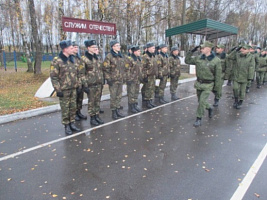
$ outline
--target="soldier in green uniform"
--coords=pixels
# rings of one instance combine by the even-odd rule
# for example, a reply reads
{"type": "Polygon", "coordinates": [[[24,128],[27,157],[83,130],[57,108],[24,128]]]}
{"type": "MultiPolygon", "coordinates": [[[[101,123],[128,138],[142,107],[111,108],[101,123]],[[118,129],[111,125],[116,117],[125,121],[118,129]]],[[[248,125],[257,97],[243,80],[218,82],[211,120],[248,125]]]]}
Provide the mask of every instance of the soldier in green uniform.
{"type": "Polygon", "coordinates": [[[90,116],[90,124],[95,126],[101,124],[105,123],[104,122],[99,116],[100,107],[101,95],[101,89],[103,81],[103,73],[98,56],[96,55],[98,46],[97,48],[96,41],[94,40],[86,40],[84,43],[87,49],[84,56],[82,56],[83,64],[84,62],[85,71],[87,82],[88,88],[89,86],[88,101],[88,113],[90,116]]]}
{"type": "Polygon", "coordinates": [[[122,96],[122,92],[123,80],[125,72],[125,63],[124,58],[120,51],[121,46],[117,40],[112,40],[110,43],[111,51],[107,55],[103,63],[103,67],[104,77],[106,80],[109,86],[110,94],[110,107],[112,111],[112,118],[115,119],[125,117],[119,110],[122,96]]]}
{"type": "Polygon", "coordinates": [[[257,70],[256,68],[257,79],[256,77],[257,81],[257,88],[260,89],[263,84],[264,78],[267,68],[267,57],[266,55],[267,51],[264,49],[263,49],[260,54],[259,59],[259,64],[257,70]]]}
{"type": "Polygon", "coordinates": [[[181,72],[180,71],[181,67],[181,63],[178,54],[179,56],[179,50],[177,46],[173,46],[171,49],[171,52],[169,60],[170,68],[170,86],[171,100],[176,100],[180,99],[176,96],[176,91],[178,87],[178,83],[181,72]]]}
{"type": "Polygon", "coordinates": [[[168,54],[167,53],[168,49],[166,44],[160,44],[159,46],[160,52],[158,56],[158,63],[157,61],[158,67],[158,77],[160,80],[158,90],[159,99],[159,103],[162,104],[168,103],[169,102],[164,99],[164,91],[166,87],[168,77],[170,73],[169,60],[168,54]]]}
{"type": "Polygon", "coordinates": [[[128,99],[129,109],[132,113],[136,113],[141,111],[141,110],[138,106],[138,98],[140,85],[140,81],[144,80],[143,79],[143,70],[141,60],[141,56],[140,58],[141,52],[139,46],[133,46],[131,49],[132,53],[130,57],[129,56],[126,63],[127,75],[127,82],[126,80],[127,86],[127,91],[128,99]]]}
{"type": "Polygon", "coordinates": [[[154,98],[155,86],[155,80],[157,73],[157,61],[155,57],[155,47],[154,43],[150,42],[146,44],[147,50],[145,54],[143,55],[142,59],[142,63],[144,70],[144,81],[143,79],[144,84],[142,88],[142,94],[144,94],[144,97],[142,97],[146,103],[146,107],[148,108],[152,108],[157,106],[152,102],[154,98]]]}
{"type": "MultiPolygon", "coordinates": [[[[99,48],[97,45],[96,54],[97,56],[100,61],[101,63],[102,61],[102,59],[99,53],[99,48]]],[[[103,80],[101,88],[100,99],[101,99],[104,86],[105,82],[104,77],[103,80]]],[[[101,109],[101,106],[100,109],[99,113],[104,113],[104,110],[101,109]]]]}
{"type": "Polygon", "coordinates": [[[254,67],[253,70],[253,76],[252,80],[248,80],[246,88],[246,93],[249,93],[252,81],[253,81],[255,76],[255,72],[258,67],[259,63],[259,52],[257,48],[256,47],[256,51],[253,47],[250,46],[250,51],[249,49],[250,55],[251,53],[255,60],[255,65],[252,67],[254,67]]]}
{"type": "Polygon", "coordinates": [[[73,131],[80,131],[80,129],[74,125],[75,120],[76,110],[76,95],[77,97],[76,91],[79,85],[78,75],[78,71],[75,65],[75,61],[73,56],[73,48],[72,44],[70,40],[64,40],[60,42],[60,46],[62,50],[59,54],[59,56],[54,58],[51,64],[50,71],[50,76],[52,84],[54,88],[59,99],[61,109],[62,119],[62,123],[65,127],[65,132],[67,135],[71,135],[73,131]]]}
{"type": "Polygon", "coordinates": [[[250,52],[251,45],[244,45],[246,44],[242,45],[234,51],[231,52],[228,56],[229,59],[236,61],[236,66],[233,67],[233,82],[234,80],[233,90],[235,101],[233,105],[234,108],[239,109],[241,108],[245,96],[247,84],[249,82],[253,79],[255,66],[255,58],[252,54],[248,53],[250,52]]]}
{"type": "Polygon", "coordinates": [[[221,81],[221,74],[222,70],[221,66],[221,62],[219,58],[217,58],[211,50],[214,45],[210,42],[206,41],[203,45],[195,47],[194,49],[188,52],[185,58],[185,63],[188,64],[196,65],[196,72],[197,80],[194,85],[197,91],[197,95],[199,104],[197,110],[196,115],[197,117],[194,126],[197,127],[201,126],[201,120],[204,115],[206,108],[209,113],[209,118],[212,118],[213,114],[213,110],[211,106],[207,101],[211,91],[218,91],[220,87],[221,81]],[[194,57],[193,58],[193,54],[200,46],[202,55],[194,57]]]}
{"type": "Polygon", "coordinates": [[[226,53],[224,51],[225,46],[221,44],[216,46],[216,56],[221,60],[222,74],[220,86],[218,89],[218,91],[214,92],[215,98],[214,97],[214,102],[213,106],[216,107],[219,105],[219,100],[221,99],[222,93],[222,87],[225,79],[226,65],[227,67],[226,61],[227,63],[226,57],[226,53]]]}
{"type": "Polygon", "coordinates": [[[76,121],[80,121],[82,119],[86,120],[87,118],[87,116],[83,115],[81,112],[84,95],[84,90],[87,94],[89,91],[87,87],[85,87],[86,80],[85,79],[85,71],[84,66],[82,62],[81,57],[79,53],[79,47],[77,43],[76,42],[72,42],[72,43],[74,50],[75,64],[77,66],[78,74],[79,83],[81,83],[78,88],[77,91],[77,107],[75,119],[76,121]]]}

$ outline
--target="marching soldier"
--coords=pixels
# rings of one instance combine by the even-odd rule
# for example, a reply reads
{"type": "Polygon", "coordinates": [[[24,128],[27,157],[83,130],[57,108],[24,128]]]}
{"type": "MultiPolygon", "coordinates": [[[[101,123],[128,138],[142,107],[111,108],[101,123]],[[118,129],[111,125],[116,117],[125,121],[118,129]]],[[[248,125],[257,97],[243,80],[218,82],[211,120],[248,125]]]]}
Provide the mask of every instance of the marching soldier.
{"type": "Polygon", "coordinates": [[[255,70],[258,69],[259,61],[259,52],[257,47],[256,50],[252,49],[254,48],[250,46],[250,50],[249,51],[252,56],[253,58],[254,56],[255,63],[256,64],[252,66],[254,67],[253,70],[253,78],[250,80],[248,80],[246,88],[246,93],[249,93],[252,81],[254,80],[255,74],[255,70]]]}
{"type": "Polygon", "coordinates": [[[129,109],[132,113],[136,113],[141,111],[141,110],[138,106],[138,98],[140,85],[140,81],[144,80],[143,79],[143,70],[141,60],[141,56],[140,58],[141,52],[139,46],[133,46],[131,49],[132,52],[131,57],[128,57],[126,65],[127,73],[127,82],[126,80],[127,86],[127,91],[128,99],[129,109]]]}
{"type": "Polygon", "coordinates": [[[221,60],[222,74],[220,86],[216,92],[213,94],[215,95],[214,102],[213,106],[216,107],[217,107],[220,99],[222,95],[222,87],[225,79],[226,63],[226,53],[224,51],[225,46],[223,45],[217,45],[216,48],[216,56],[221,60]]]}
{"type": "Polygon", "coordinates": [[[72,44],[74,48],[74,54],[73,54],[75,58],[75,64],[77,65],[78,75],[79,82],[80,84],[77,90],[77,107],[75,119],[76,121],[80,121],[80,119],[82,119],[86,120],[87,118],[87,116],[83,115],[81,112],[84,95],[84,91],[88,93],[88,91],[89,91],[87,87],[85,87],[86,82],[85,77],[85,70],[82,62],[81,57],[79,53],[79,47],[77,43],[73,42],[72,43],[72,44]]]}
{"type": "Polygon", "coordinates": [[[76,91],[79,85],[77,70],[74,59],[73,54],[73,48],[72,44],[70,40],[64,40],[60,42],[60,46],[62,50],[59,55],[59,56],[54,58],[51,64],[50,71],[50,75],[52,84],[54,88],[59,99],[61,109],[62,119],[62,123],[65,127],[65,132],[67,135],[71,135],[73,131],[80,131],[80,129],[74,125],[75,120],[76,108],[76,95],[77,97],[76,91]]]}
{"type": "Polygon", "coordinates": [[[119,110],[121,106],[120,106],[122,95],[122,91],[123,81],[125,70],[125,66],[124,59],[120,51],[121,46],[117,40],[112,40],[110,43],[111,51],[112,52],[108,53],[103,63],[104,78],[106,79],[109,86],[110,94],[110,107],[112,111],[112,118],[115,119],[125,117],[119,110]]]}
{"type": "Polygon", "coordinates": [[[194,85],[197,91],[197,95],[199,104],[197,110],[196,116],[197,116],[194,126],[197,127],[201,126],[201,120],[204,115],[205,109],[207,109],[209,113],[209,118],[212,118],[213,114],[213,110],[207,101],[208,98],[212,90],[217,92],[219,89],[221,81],[221,72],[222,72],[220,59],[215,56],[212,51],[213,43],[206,41],[203,45],[195,47],[194,49],[188,52],[185,58],[185,64],[191,64],[196,65],[196,72],[197,80],[194,85]],[[194,57],[192,55],[200,46],[202,55],[194,57]]]}
{"type": "Polygon", "coordinates": [[[263,84],[264,78],[267,68],[267,58],[266,53],[267,53],[265,49],[264,48],[261,52],[260,56],[259,57],[259,65],[257,69],[256,70],[257,76],[256,80],[257,78],[257,88],[260,89],[263,84]]]}
{"type": "Polygon", "coordinates": [[[144,94],[143,100],[146,102],[146,107],[148,108],[152,108],[157,106],[152,102],[154,98],[155,86],[155,80],[157,73],[157,61],[155,57],[155,47],[154,43],[150,42],[146,44],[147,51],[146,52],[143,56],[142,59],[142,63],[144,70],[144,78],[143,80],[144,84],[142,88],[142,94],[144,94]]]}
{"type": "Polygon", "coordinates": [[[181,67],[180,63],[179,54],[179,50],[177,46],[175,46],[171,48],[171,52],[169,60],[170,68],[170,88],[171,98],[172,100],[176,100],[180,99],[176,96],[176,91],[178,87],[178,83],[179,79],[181,73],[180,72],[181,67]]]}
{"type": "Polygon", "coordinates": [[[158,86],[159,103],[162,104],[168,103],[169,102],[164,99],[164,91],[166,87],[168,77],[170,72],[169,65],[169,58],[167,54],[168,49],[166,44],[163,44],[159,45],[160,52],[158,56],[158,63],[157,61],[158,67],[158,78],[160,79],[159,88],[158,86]]]}
{"type": "Polygon", "coordinates": [[[83,62],[84,62],[86,74],[87,84],[89,88],[88,99],[88,113],[90,116],[90,124],[95,126],[101,124],[105,123],[104,122],[99,116],[101,96],[101,89],[103,81],[103,74],[99,59],[97,55],[96,55],[98,46],[97,48],[96,41],[94,40],[86,40],[84,43],[87,49],[86,53],[85,51],[85,56],[82,57],[83,62]]]}
{"type": "Polygon", "coordinates": [[[236,64],[233,68],[233,82],[234,80],[233,89],[235,101],[233,105],[234,108],[239,109],[241,108],[245,96],[247,84],[249,82],[253,79],[255,66],[255,58],[252,54],[248,53],[250,52],[251,45],[244,45],[246,44],[242,45],[234,51],[231,52],[228,56],[229,59],[233,60],[237,63],[236,64]]]}

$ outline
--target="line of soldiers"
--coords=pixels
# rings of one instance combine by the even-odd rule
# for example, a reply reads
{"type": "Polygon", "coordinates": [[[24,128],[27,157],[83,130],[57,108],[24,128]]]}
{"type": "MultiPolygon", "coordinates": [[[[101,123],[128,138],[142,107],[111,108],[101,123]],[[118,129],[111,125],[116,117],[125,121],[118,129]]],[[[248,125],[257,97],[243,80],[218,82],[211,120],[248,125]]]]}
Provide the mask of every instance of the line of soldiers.
{"type": "Polygon", "coordinates": [[[138,104],[138,99],[140,84],[144,84],[141,90],[143,103],[149,109],[157,106],[154,102],[155,94],[159,99],[159,104],[169,103],[164,98],[164,91],[169,77],[170,79],[170,85],[171,99],[176,100],[180,99],[176,95],[180,73],[180,68],[179,49],[175,46],[171,48],[170,57],[167,55],[168,47],[165,43],[158,46],[159,51],[155,52],[155,44],[151,42],[147,43],[142,56],[141,51],[139,46],[133,46],[129,47],[129,54],[125,57],[121,52],[121,48],[120,44],[116,39],[110,42],[110,51],[106,56],[102,63],[98,57],[99,50],[95,40],[86,40],[84,43],[86,51],[84,56],[80,56],[78,44],[69,40],[65,40],[60,42],[61,51],[58,57],[55,57],[51,63],[50,72],[51,81],[59,100],[62,113],[62,123],[65,127],[65,134],[70,135],[75,131],[81,131],[74,122],[82,119],[86,120],[88,118],[81,113],[83,98],[83,94],[86,93],[88,97],[88,113],[90,116],[90,124],[95,126],[105,123],[98,114],[101,113],[100,104],[104,82],[108,83],[110,94],[110,108],[112,112],[112,118],[114,120],[125,117],[121,112],[122,87],[125,82],[127,86],[127,90],[129,109],[130,113],[136,113],[142,111],[138,104]],[[155,85],[156,79],[160,80],[158,88],[155,85]]]}
{"type": "Polygon", "coordinates": [[[222,95],[222,87],[224,80],[228,80],[227,85],[231,85],[231,81],[233,81],[233,87],[234,101],[233,108],[240,109],[244,100],[246,92],[248,93],[256,71],[257,88],[260,88],[267,80],[267,49],[260,50],[262,49],[259,47],[253,48],[251,46],[244,43],[238,46],[232,48],[227,55],[224,50],[226,46],[222,45],[217,45],[214,52],[213,50],[214,46],[211,42],[207,41],[204,44],[197,46],[187,53],[185,60],[186,64],[192,64],[196,65],[196,73],[197,79],[194,85],[197,91],[197,95],[199,103],[196,114],[196,120],[194,124],[195,128],[201,126],[201,120],[205,113],[205,109],[208,110],[209,119],[213,117],[213,107],[206,101],[212,91],[215,97],[213,106],[216,107],[219,105],[219,101],[222,95]],[[201,55],[197,56],[193,56],[193,53],[196,52],[201,47],[201,55]]]}

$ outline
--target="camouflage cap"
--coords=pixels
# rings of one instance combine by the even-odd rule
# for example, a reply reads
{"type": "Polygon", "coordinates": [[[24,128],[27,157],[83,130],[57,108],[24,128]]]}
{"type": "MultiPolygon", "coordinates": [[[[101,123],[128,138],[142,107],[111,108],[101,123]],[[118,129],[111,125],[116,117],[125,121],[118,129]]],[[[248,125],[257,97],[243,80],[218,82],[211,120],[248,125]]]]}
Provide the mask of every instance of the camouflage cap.
{"type": "Polygon", "coordinates": [[[70,47],[68,46],[72,46],[72,44],[71,40],[64,40],[59,43],[61,49],[64,49],[70,47]]]}
{"type": "Polygon", "coordinates": [[[112,47],[116,44],[119,43],[117,40],[111,40],[110,43],[110,47],[112,47]]]}
{"type": "Polygon", "coordinates": [[[159,47],[159,49],[161,49],[165,47],[167,47],[167,45],[165,44],[160,44],[159,47]]]}
{"type": "Polygon", "coordinates": [[[221,44],[219,44],[215,47],[224,49],[225,47],[225,45],[221,44]]]}
{"type": "Polygon", "coordinates": [[[200,44],[201,48],[207,47],[211,48],[215,45],[214,44],[208,41],[205,41],[201,46],[200,44]]]}
{"type": "Polygon", "coordinates": [[[248,49],[247,50],[252,48],[252,46],[248,45],[242,45],[243,50],[244,49],[248,49]]]}
{"type": "Polygon", "coordinates": [[[85,40],[84,43],[86,47],[90,47],[91,46],[96,45],[96,41],[94,40],[85,40]]]}
{"type": "Polygon", "coordinates": [[[150,42],[146,44],[146,48],[149,48],[154,46],[156,45],[152,42],[150,42]]]}
{"type": "Polygon", "coordinates": [[[179,50],[177,46],[173,46],[171,49],[171,52],[177,50],[179,50]]]}

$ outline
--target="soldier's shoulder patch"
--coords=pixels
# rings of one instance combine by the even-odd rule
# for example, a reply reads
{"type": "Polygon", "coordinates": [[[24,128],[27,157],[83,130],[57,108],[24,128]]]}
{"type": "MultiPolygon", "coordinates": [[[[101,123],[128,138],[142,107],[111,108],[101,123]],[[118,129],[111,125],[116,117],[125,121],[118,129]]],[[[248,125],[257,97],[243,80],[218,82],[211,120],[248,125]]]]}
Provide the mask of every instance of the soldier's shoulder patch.
{"type": "Polygon", "coordinates": [[[52,71],[54,70],[54,66],[52,64],[50,67],[51,72],[52,71]]]}
{"type": "Polygon", "coordinates": [[[103,66],[105,67],[109,64],[107,62],[103,62],[103,66]]]}
{"type": "Polygon", "coordinates": [[[84,65],[79,65],[79,68],[80,70],[84,68],[84,65]]]}
{"type": "Polygon", "coordinates": [[[125,65],[126,68],[129,68],[129,64],[127,62],[125,65]]]}
{"type": "Polygon", "coordinates": [[[159,60],[157,60],[157,64],[161,64],[161,61],[159,60]]]}
{"type": "Polygon", "coordinates": [[[57,58],[59,57],[54,57],[55,60],[59,59],[57,58]]]}

